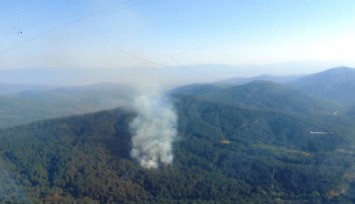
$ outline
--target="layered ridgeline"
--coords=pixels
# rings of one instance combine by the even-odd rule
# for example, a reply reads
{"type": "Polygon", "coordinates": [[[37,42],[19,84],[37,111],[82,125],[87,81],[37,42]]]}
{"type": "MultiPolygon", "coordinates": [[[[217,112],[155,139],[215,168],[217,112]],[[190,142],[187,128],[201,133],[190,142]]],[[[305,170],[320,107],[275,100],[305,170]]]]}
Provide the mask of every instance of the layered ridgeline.
{"type": "MultiPolygon", "coordinates": [[[[172,117],[169,105],[159,111],[167,114],[151,115],[143,111],[139,112],[118,109],[79,116],[44,121],[6,129],[0,131],[0,202],[6,201],[30,203],[42,202],[144,203],[246,203],[305,202],[312,203],[355,202],[354,151],[354,118],[344,112],[333,113],[340,107],[307,95],[286,86],[269,82],[254,82],[246,85],[226,87],[210,86],[189,86],[172,91],[170,96],[177,118],[172,117]],[[147,121],[143,118],[150,115],[154,117],[171,116],[168,125],[177,120],[177,135],[173,137],[171,153],[168,162],[158,155],[158,165],[148,166],[132,153],[134,148],[132,137],[137,135],[139,124],[136,120],[147,121]]],[[[135,105],[139,107],[152,107],[139,101],[135,105]]],[[[162,121],[152,118],[157,129],[162,121]]]]}
{"type": "Polygon", "coordinates": [[[322,97],[342,103],[348,105],[355,105],[355,92],[354,94],[355,86],[355,69],[350,68],[346,67],[338,67],[314,74],[302,77],[289,82],[288,81],[289,85],[294,86],[294,87],[310,94],[322,97]]]}
{"type": "Polygon", "coordinates": [[[56,87],[52,86],[37,85],[19,84],[15,84],[1,83],[0,81],[0,95],[12,94],[21,92],[29,90],[37,91],[41,91],[53,89],[56,87]]]}
{"type": "Polygon", "coordinates": [[[129,87],[119,84],[101,83],[96,85],[77,87],[69,87],[61,88],[21,85],[0,85],[0,114],[0,128],[9,127],[28,123],[39,120],[55,118],[77,114],[89,113],[107,109],[112,109],[126,103],[127,99],[130,99],[132,91],[129,87]]]}
{"type": "MultiPolygon", "coordinates": [[[[134,91],[130,88],[121,84],[103,83],[90,86],[57,88],[49,86],[8,84],[0,83],[0,128],[15,126],[39,120],[48,119],[78,114],[88,113],[118,107],[128,101],[132,101],[132,94],[134,91]]],[[[180,89],[188,93],[193,91],[197,94],[201,94],[210,89],[215,89],[249,83],[256,80],[264,80],[287,84],[311,95],[335,101],[342,105],[348,106],[349,112],[355,110],[355,95],[353,91],[355,87],[355,72],[352,68],[341,67],[332,69],[322,72],[302,77],[296,77],[292,76],[284,77],[278,77],[266,75],[249,78],[234,78],[203,86],[199,85],[188,86],[180,89]]],[[[23,79],[23,72],[19,78],[23,79]]],[[[46,75],[47,79],[51,77],[46,75]]],[[[13,77],[16,78],[16,73],[13,77]]]]}

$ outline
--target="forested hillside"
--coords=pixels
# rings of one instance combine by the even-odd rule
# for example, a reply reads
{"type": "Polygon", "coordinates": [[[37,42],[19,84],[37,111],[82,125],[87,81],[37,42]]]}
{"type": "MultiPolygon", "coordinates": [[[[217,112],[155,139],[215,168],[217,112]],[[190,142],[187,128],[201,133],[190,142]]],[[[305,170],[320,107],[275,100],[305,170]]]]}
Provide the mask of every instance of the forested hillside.
{"type": "Polygon", "coordinates": [[[197,95],[179,92],[171,95],[178,117],[178,137],[173,145],[174,162],[170,165],[162,165],[157,169],[146,169],[141,167],[138,162],[130,158],[131,138],[129,123],[136,117],[134,113],[121,108],[92,114],[37,122],[0,131],[0,183],[0,201],[63,203],[87,202],[98,203],[238,203],[270,203],[290,201],[300,203],[355,203],[354,193],[355,189],[353,148],[354,118],[345,114],[327,114],[334,108],[331,104],[321,105],[316,99],[276,84],[267,84],[258,82],[243,86],[231,87],[225,90],[197,95]],[[268,94],[260,95],[259,90],[268,94]]]}

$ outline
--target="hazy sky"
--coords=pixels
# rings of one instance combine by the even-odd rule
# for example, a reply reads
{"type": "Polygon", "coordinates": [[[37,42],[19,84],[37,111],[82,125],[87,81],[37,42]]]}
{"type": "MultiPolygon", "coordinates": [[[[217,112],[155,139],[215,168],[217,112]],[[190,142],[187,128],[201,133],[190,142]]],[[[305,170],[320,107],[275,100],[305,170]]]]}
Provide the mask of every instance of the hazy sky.
{"type": "Polygon", "coordinates": [[[29,68],[112,68],[146,66],[182,66],[204,64],[226,64],[231,65],[289,63],[320,63],[324,66],[342,65],[355,66],[355,1],[351,0],[210,0],[110,0],[106,1],[98,0],[0,0],[0,69],[29,68]]]}

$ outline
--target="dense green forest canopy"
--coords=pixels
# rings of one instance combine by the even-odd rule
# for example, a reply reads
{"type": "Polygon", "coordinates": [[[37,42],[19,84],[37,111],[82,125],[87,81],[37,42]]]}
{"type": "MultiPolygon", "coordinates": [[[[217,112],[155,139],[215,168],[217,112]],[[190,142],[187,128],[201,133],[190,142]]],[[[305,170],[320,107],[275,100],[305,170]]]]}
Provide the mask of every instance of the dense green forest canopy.
{"type": "Polygon", "coordinates": [[[178,137],[173,145],[174,160],[171,165],[162,165],[157,169],[146,169],[141,167],[138,162],[130,157],[131,139],[129,124],[135,117],[135,113],[122,108],[85,115],[44,121],[0,130],[0,183],[0,201],[25,202],[67,203],[83,202],[102,203],[137,203],[141,202],[156,203],[270,203],[286,201],[305,203],[355,203],[354,192],[354,128],[355,120],[352,114],[345,112],[333,114],[334,109],[339,107],[331,103],[320,103],[318,99],[278,84],[267,82],[255,82],[246,85],[226,87],[222,91],[215,87],[201,94],[191,94],[191,92],[172,92],[171,97],[178,116],[178,137]]]}

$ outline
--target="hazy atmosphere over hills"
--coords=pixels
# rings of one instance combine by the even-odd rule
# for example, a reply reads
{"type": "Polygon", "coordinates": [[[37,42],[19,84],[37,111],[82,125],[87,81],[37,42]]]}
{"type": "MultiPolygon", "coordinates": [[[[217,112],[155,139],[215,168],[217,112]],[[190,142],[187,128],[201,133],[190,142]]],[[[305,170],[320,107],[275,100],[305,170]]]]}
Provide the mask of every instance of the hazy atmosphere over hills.
{"type": "Polygon", "coordinates": [[[5,2],[0,11],[0,37],[2,41],[0,45],[0,82],[22,84],[68,85],[91,84],[104,81],[117,82],[145,83],[160,80],[166,82],[168,77],[171,81],[209,81],[225,79],[231,77],[248,77],[265,74],[278,75],[293,75],[315,73],[330,67],[342,65],[355,66],[353,55],[355,48],[353,37],[355,32],[353,24],[355,18],[353,12],[355,6],[353,2],[348,0],[332,1],[281,1],[274,0],[266,2],[254,1],[217,1],[208,0],[203,3],[198,1],[188,2],[175,1],[163,2],[155,0],[148,2],[138,0],[126,1],[84,1],[80,0],[55,2],[35,0],[26,4],[16,0],[5,2]]]}
{"type": "Polygon", "coordinates": [[[315,0],[285,1],[229,0],[157,1],[90,0],[28,1],[3,1],[0,10],[0,203],[355,203],[355,68],[355,23],[355,2],[348,0],[315,0]]]}
{"type": "MultiPolygon", "coordinates": [[[[355,102],[339,100],[322,95],[321,88],[319,94],[305,92],[297,85],[299,81],[317,78],[330,82],[336,81],[339,76],[349,75],[354,70],[349,68],[335,68],[316,74],[297,78],[283,84],[270,81],[248,80],[239,84],[222,82],[183,86],[170,90],[164,99],[160,93],[144,91],[137,99],[128,97],[136,92],[122,85],[102,84],[92,86],[26,91],[2,96],[1,101],[10,98],[14,101],[2,107],[2,126],[6,126],[12,110],[16,110],[18,101],[31,101],[32,108],[23,108],[22,113],[28,121],[63,116],[68,108],[75,108],[77,114],[92,110],[89,106],[104,109],[119,105],[121,108],[84,115],[42,121],[0,130],[1,170],[1,201],[28,202],[84,202],[135,203],[139,202],[158,203],[172,203],[191,202],[204,203],[267,202],[288,201],[292,202],[349,203],[354,202],[353,156],[355,116],[353,106],[355,102]],[[121,104],[99,103],[98,99],[121,101],[121,104]],[[45,110],[58,110],[50,116],[45,110]],[[86,106],[90,109],[77,109],[86,106]],[[38,111],[32,109],[36,104],[38,111]],[[37,118],[32,115],[34,111],[37,118]]],[[[328,86],[321,86],[321,81],[314,80],[311,85],[329,90],[328,86]]],[[[335,84],[332,90],[339,93],[335,84]]]]}

